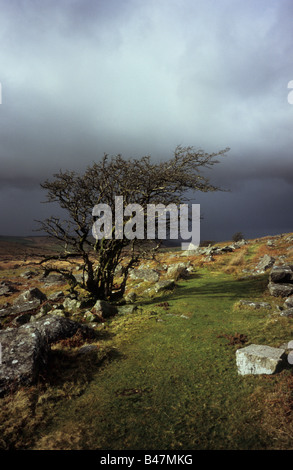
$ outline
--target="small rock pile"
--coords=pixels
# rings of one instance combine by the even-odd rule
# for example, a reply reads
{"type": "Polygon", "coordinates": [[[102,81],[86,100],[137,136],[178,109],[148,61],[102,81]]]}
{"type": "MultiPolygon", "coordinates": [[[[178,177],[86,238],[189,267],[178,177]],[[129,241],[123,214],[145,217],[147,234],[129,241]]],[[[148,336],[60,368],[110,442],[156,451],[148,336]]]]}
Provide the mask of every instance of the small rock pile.
{"type": "Polygon", "coordinates": [[[282,265],[280,266],[273,266],[273,267],[269,275],[269,281],[268,288],[271,295],[277,297],[287,297],[293,294],[293,265],[282,265]]]}
{"type": "MultiPolygon", "coordinates": [[[[252,344],[244,348],[241,348],[236,351],[236,364],[239,375],[258,374],[274,374],[281,370],[288,361],[286,361],[286,349],[292,349],[293,340],[287,343],[278,348],[274,348],[269,346],[252,344]]],[[[286,298],[284,302],[283,306],[278,307],[280,311],[280,316],[293,316],[293,265],[274,265],[271,269],[269,276],[268,290],[272,296],[277,297],[286,298]]],[[[241,300],[238,304],[256,309],[262,308],[271,309],[271,305],[265,302],[257,302],[246,300],[241,300]]],[[[266,254],[267,257],[261,267],[266,269],[270,262],[273,263],[266,254]]]]}

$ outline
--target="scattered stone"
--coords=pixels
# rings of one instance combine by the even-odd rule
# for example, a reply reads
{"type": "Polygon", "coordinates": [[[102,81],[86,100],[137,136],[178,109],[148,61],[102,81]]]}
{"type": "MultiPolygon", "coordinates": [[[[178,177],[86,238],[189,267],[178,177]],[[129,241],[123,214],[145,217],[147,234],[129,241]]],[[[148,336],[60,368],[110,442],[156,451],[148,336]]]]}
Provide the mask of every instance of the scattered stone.
{"type": "Polygon", "coordinates": [[[123,305],[118,307],[118,312],[124,314],[131,314],[137,311],[138,307],[135,305],[123,305]]]}
{"type": "Polygon", "coordinates": [[[134,292],[132,291],[128,293],[125,297],[125,301],[128,302],[135,302],[137,298],[137,294],[134,292]]]}
{"type": "Polygon", "coordinates": [[[35,299],[30,301],[18,304],[14,304],[10,309],[10,314],[21,313],[28,311],[32,311],[37,309],[40,307],[41,303],[38,299],[35,299]]]}
{"type": "Polygon", "coordinates": [[[247,240],[243,239],[239,241],[234,243],[233,246],[234,244],[234,248],[239,248],[243,246],[248,244],[249,242],[247,240]]]}
{"type": "Polygon", "coordinates": [[[293,284],[289,284],[273,283],[272,282],[268,284],[268,289],[271,295],[277,297],[287,297],[293,294],[293,284]]]}
{"type": "Polygon", "coordinates": [[[260,260],[258,264],[255,269],[255,272],[259,274],[263,273],[267,270],[271,268],[274,264],[276,259],[266,254],[260,260]]]}
{"type": "Polygon", "coordinates": [[[1,283],[0,288],[0,293],[1,297],[3,295],[9,295],[11,293],[10,286],[6,285],[3,283],[1,283]]]}
{"type": "MultiPolygon", "coordinates": [[[[205,255],[209,256],[213,254],[216,255],[220,255],[228,252],[232,252],[237,249],[238,249],[247,244],[249,242],[243,239],[239,241],[223,247],[209,245],[208,247],[198,247],[196,250],[192,251],[184,251],[181,256],[196,255],[205,255]]],[[[207,258],[206,261],[210,261],[207,258]]]]}
{"type": "Polygon", "coordinates": [[[0,317],[3,317],[16,314],[21,313],[32,311],[40,307],[41,304],[47,299],[45,294],[41,292],[38,288],[33,288],[23,292],[23,293],[14,300],[13,305],[6,308],[0,310],[0,317]]]}
{"type": "Polygon", "coordinates": [[[278,297],[278,296],[283,297],[287,297],[293,294],[293,265],[282,265],[280,266],[273,266],[273,267],[269,275],[269,280],[268,289],[271,295],[278,297]]]}
{"type": "Polygon", "coordinates": [[[62,284],[67,283],[67,280],[65,276],[61,273],[50,273],[47,275],[45,275],[40,278],[40,281],[45,283],[46,286],[50,286],[56,284],[62,284]]]}
{"type": "Polygon", "coordinates": [[[47,300],[47,298],[45,294],[37,288],[32,288],[27,290],[20,294],[14,302],[15,305],[27,302],[38,300],[39,304],[46,300],[47,300]]]}
{"type": "Polygon", "coordinates": [[[5,302],[2,306],[3,309],[11,307],[11,304],[9,302],[5,302]]]}
{"type": "Polygon", "coordinates": [[[284,343],[278,348],[282,349],[287,350],[293,350],[293,342],[292,340],[286,343],[284,343]]]}
{"type": "Polygon", "coordinates": [[[56,308],[57,309],[53,309],[48,312],[49,315],[55,315],[59,316],[66,317],[66,311],[65,313],[64,309],[56,308]]]}
{"type": "Polygon", "coordinates": [[[280,313],[280,316],[285,317],[292,317],[293,315],[293,308],[288,308],[284,310],[283,309],[280,313]]]}
{"type": "Polygon", "coordinates": [[[217,252],[218,253],[222,253],[233,252],[235,249],[233,245],[228,245],[230,246],[225,246],[218,249],[217,252]]]}
{"type": "Polygon", "coordinates": [[[20,326],[25,324],[29,322],[31,317],[31,314],[29,313],[24,313],[20,315],[13,319],[12,324],[12,325],[16,326],[20,326]]]}
{"type": "Polygon", "coordinates": [[[276,305],[275,309],[276,307],[276,313],[280,312],[284,310],[284,307],[279,305],[276,305]]]}
{"type": "Polygon", "coordinates": [[[241,305],[247,306],[252,308],[255,309],[270,309],[272,308],[270,304],[266,302],[258,302],[247,300],[240,300],[239,303],[241,305]]]}
{"type": "Polygon", "coordinates": [[[272,283],[293,283],[293,270],[291,265],[282,265],[280,266],[273,266],[273,267],[269,275],[269,281],[272,283]]]}
{"type": "Polygon", "coordinates": [[[208,256],[204,258],[204,262],[211,262],[215,260],[215,258],[211,255],[208,256]]]}
{"type": "Polygon", "coordinates": [[[103,300],[98,300],[95,304],[91,311],[91,312],[100,316],[104,318],[107,318],[115,315],[119,312],[118,311],[117,307],[103,300]]]}
{"type": "Polygon", "coordinates": [[[12,282],[8,281],[4,281],[0,283],[0,296],[5,295],[10,295],[17,291],[17,290],[14,286],[12,282]]]}
{"type": "Polygon", "coordinates": [[[77,282],[87,282],[88,278],[88,274],[86,273],[76,273],[75,275],[74,273],[74,278],[75,278],[77,282]]]}
{"type": "Polygon", "coordinates": [[[184,279],[188,278],[190,272],[186,269],[190,267],[190,263],[178,263],[169,267],[165,276],[176,281],[176,280],[180,279],[184,279]]]}
{"type": "Polygon", "coordinates": [[[96,322],[97,320],[96,316],[90,311],[86,311],[83,316],[84,319],[89,322],[96,322]]]}
{"type": "Polygon", "coordinates": [[[208,247],[201,249],[201,254],[210,255],[214,253],[215,254],[219,254],[220,252],[220,247],[216,246],[213,246],[209,245],[208,247]]]}
{"type": "Polygon", "coordinates": [[[284,349],[269,347],[271,346],[260,345],[250,344],[252,345],[236,350],[236,363],[239,375],[255,374],[273,374],[277,372],[281,369],[285,355],[285,351],[284,349]]]}
{"type": "Polygon", "coordinates": [[[61,299],[66,296],[65,295],[63,291],[59,291],[57,292],[53,293],[47,297],[49,298],[47,299],[51,300],[56,301],[61,299]]]}
{"type": "Polygon", "coordinates": [[[140,282],[137,282],[134,286],[133,284],[132,289],[138,289],[143,285],[144,281],[140,282]]]}
{"type": "Polygon", "coordinates": [[[42,312],[39,312],[33,315],[31,315],[30,319],[30,323],[34,323],[38,321],[46,316],[46,314],[42,312]]]}
{"type": "Polygon", "coordinates": [[[293,295],[292,295],[288,297],[287,297],[284,303],[284,308],[293,308],[293,295]]]}
{"type": "Polygon", "coordinates": [[[188,245],[188,249],[183,251],[182,252],[179,256],[191,256],[198,255],[202,254],[203,248],[201,248],[198,246],[191,243],[188,245]]]}
{"type": "Polygon", "coordinates": [[[132,279],[142,279],[145,281],[153,282],[157,282],[159,279],[159,274],[156,270],[150,269],[139,268],[137,269],[133,269],[130,274],[129,277],[132,279]]]}
{"type": "Polygon", "coordinates": [[[34,271],[29,270],[24,272],[20,275],[20,276],[27,279],[31,279],[33,277],[37,275],[38,274],[34,271]]]}
{"type": "Polygon", "coordinates": [[[171,280],[162,280],[156,283],[154,287],[154,289],[156,293],[166,290],[171,290],[175,288],[175,281],[170,279],[171,280]]]}
{"type": "Polygon", "coordinates": [[[43,338],[50,344],[72,336],[79,330],[86,332],[87,328],[83,325],[68,318],[61,317],[56,315],[51,315],[45,317],[32,325],[27,325],[22,327],[32,331],[36,329],[40,332],[43,338]]]}
{"type": "Polygon", "coordinates": [[[82,355],[87,354],[94,352],[97,352],[98,348],[97,349],[97,345],[92,344],[90,345],[85,345],[79,348],[78,353],[78,355],[82,355]]]}
{"type": "Polygon", "coordinates": [[[78,310],[81,306],[82,302],[79,300],[75,299],[71,299],[68,297],[64,300],[63,304],[63,308],[70,313],[72,313],[78,310]]]}
{"type": "Polygon", "coordinates": [[[42,305],[39,311],[40,314],[45,315],[50,312],[51,308],[51,304],[50,303],[46,303],[42,305]]]}
{"type": "Polygon", "coordinates": [[[0,318],[4,318],[7,317],[13,313],[13,307],[9,306],[6,307],[1,309],[0,310],[0,318]]]}
{"type": "Polygon", "coordinates": [[[156,291],[154,287],[150,287],[145,290],[144,291],[143,295],[146,296],[147,296],[151,298],[156,294],[156,291]]]}

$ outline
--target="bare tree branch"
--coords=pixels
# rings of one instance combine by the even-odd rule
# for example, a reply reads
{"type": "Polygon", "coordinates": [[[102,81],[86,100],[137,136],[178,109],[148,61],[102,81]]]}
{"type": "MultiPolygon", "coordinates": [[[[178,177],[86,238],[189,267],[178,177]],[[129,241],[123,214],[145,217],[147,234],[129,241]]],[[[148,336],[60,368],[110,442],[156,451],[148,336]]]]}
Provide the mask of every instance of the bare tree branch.
{"type": "MultiPolygon", "coordinates": [[[[152,164],[150,156],[145,156],[139,159],[125,159],[120,155],[109,157],[106,153],[100,161],[87,168],[83,175],[70,171],[61,171],[51,180],[47,180],[40,185],[47,193],[47,202],[57,202],[67,215],[65,221],[55,216],[39,222],[41,230],[62,243],[64,253],[43,259],[42,263],[66,261],[82,258],[84,278],[82,285],[90,294],[98,298],[112,299],[114,275],[117,265],[124,259],[124,278],[118,295],[123,296],[129,269],[136,264],[143,254],[143,250],[139,249],[147,240],[129,240],[124,236],[120,239],[94,238],[92,232],[93,219],[92,212],[94,206],[101,203],[106,204],[113,210],[115,206],[115,196],[122,196],[124,204],[139,204],[145,212],[148,204],[180,204],[189,200],[189,195],[197,191],[205,192],[221,190],[212,184],[203,171],[211,168],[219,162],[217,158],[222,157],[228,152],[228,148],[212,154],[189,147],[177,146],[171,159],[152,164]]],[[[113,217],[112,233],[116,232],[115,218],[113,217]]],[[[123,222],[124,226],[132,218],[128,215],[123,222]]],[[[56,265],[49,269],[61,270],[56,265]]]]}

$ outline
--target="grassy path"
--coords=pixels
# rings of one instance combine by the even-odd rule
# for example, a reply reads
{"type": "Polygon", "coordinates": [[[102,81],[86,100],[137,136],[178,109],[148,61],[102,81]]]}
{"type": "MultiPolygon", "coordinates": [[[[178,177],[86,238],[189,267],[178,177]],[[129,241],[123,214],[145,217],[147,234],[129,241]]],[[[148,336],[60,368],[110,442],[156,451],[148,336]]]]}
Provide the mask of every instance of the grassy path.
{"type": "Polygon", "coordinates": [[[104,340],[116,353],[96,371],[84,392],[78,397],[61,401],[55,409],[55,418],[48,424],[40,427],[34,448],[126,450],[145,449],[175,450],[184,449],[261,449],[270,448],[271,440],[261,427],[263,393],[270,392],[278,381],[278,377],[253,376],[245,377],[238,376],[235,363],[235,351],[241,344],[231,345],[225,335],[243,334],[247,336],[248,344],[253,342],[275,346],[285,339],[284,325],[276,325],[268,320],[268,312],[251,310],[235,311],[232,305],[241,298],[261,298],[264,288],[263,279],[236,281],[231,276],[203,271],[188,282],[182,282],[173,295],[157,301],[168,305],[159,306],[155,303],[145,303],[143,311],[130,315],[120,315],[107,326],[107,336],[104,340]]]}

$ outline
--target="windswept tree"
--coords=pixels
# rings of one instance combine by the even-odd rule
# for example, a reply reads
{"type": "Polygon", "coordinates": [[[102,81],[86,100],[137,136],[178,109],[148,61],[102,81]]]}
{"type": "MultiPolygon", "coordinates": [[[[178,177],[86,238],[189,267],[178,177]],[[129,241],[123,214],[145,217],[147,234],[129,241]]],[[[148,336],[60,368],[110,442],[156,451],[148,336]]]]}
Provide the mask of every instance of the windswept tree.
{"type": "Polygon", "coordinates": [[[229,149],[209,154],[201,150],[196,150],[192,147],[184,147],[178,146],[170,160],[154,163],[148,155],[140,159],[124,159],[120,154],[112,158],[105,154],[101,161],[87,168],[84,174],[68,171],[61,171],[53,176],[53,180],[47,180],[40,186],[48,192],[46,202],[58,203],[66,215],[64,219],[60,217],[50,217],[40,223],[40,230],[45,231],[50,236],[61,242],[62,250],[59,254],[45,258],[42,262],[48,272],[59,271],[67,276],[73,287],[79,286],[87,291],[93,298],[110,300],[123,297],[125,290],[129,269],[137,263],[141,255],[140,246],[146,246],[147,240],[126,237],[122,229],[131,220],[132,215],[128,213],[123,222],[123,226],[115,218],[115,204],[118,196],[123,199],[124,207],[130,204],[138,204],[144,212],[150,204],[177,205],[188,202],[195,191],[209,192],[219,190],[219,188],[211,184],[204,171],[218,162],[217,157],[225,155],[229,149]],[[93,209],[98,206],[111,208],[113,212],[108,228],[108,235],[100,231],[100,236],[93,236],[93,229],[97,215],[93,209]],[[81,280],[77,281],[70,266],[74,259],[82,260],[83,275],[81,280]],[[122,280],[119,286],[114,288],[115,271],[120,262],[122,266],[122,280]],[[60,266],[60,261],[68,265],[68,269],[60,266]],[[119,229],[120,236],[115,236],[114,232],[119,229]]]}

